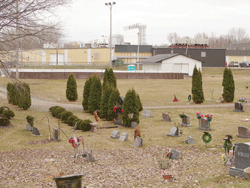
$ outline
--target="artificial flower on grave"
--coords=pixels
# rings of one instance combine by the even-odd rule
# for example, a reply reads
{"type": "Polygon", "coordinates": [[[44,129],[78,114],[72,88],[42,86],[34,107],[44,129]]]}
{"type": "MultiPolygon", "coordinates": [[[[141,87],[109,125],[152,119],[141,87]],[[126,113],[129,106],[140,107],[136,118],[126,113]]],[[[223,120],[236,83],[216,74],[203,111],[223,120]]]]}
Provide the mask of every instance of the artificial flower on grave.
{"type": "Polygon", "coordinates": [[[167,158],[171,159],[172,153],[173,152],[169,149],[168,148],[167,158]]]}
{"type": "Polygon", "coordinates": [[[74,135],[74,139],[72,136],[69,140],[69,144],[70,143],[73,145],[71,146],[75,148],[79,147],[80,143],[78,143],[82,140],[81,136],[79,137],[75,137],[74,135]]]}
{"type": "Polygon", "coordinates": [[[196,114],[198,119],[201,119],[203,116],[204,115],[200,113],[202,112],[197,112],[196,114]]]}
{"type": "Polygon", "coordinates": [[[118,107],[116,106],[114,106],[113,109],[114,112],[116,113],[118,107]]]}
{"type": "Polygon", "coordinates": [[[239,97],[239,102],[243,102],[241,103],[246,102],[247,102],[247,99],[243,97],[241,97],[240,99],[239,97]]]}
{"type": "Polygon", "coordinates": [[[165,179],[163,180],[168,180],[166,179],[171,180],[173,178],[171,172],[168,172],[164,170],[162,170],[161,172],[161,176],[165,179]]]}
{"type": "Polygon", "coordinates": [[[206,117],[205,120],[208,121],[212,121],[212,117],[214,117],[210,114],[206,114],[205,117],[206,117]]]}

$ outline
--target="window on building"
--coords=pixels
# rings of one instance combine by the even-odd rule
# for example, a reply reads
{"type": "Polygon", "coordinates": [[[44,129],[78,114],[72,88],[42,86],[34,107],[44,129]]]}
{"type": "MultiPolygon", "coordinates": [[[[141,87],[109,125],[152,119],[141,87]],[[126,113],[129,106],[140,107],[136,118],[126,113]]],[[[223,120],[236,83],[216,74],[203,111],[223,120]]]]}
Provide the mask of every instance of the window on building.
{"type": "Polygon", "coordinates": [[[206,52],[201,52],[201,57],[206,57],[206,52]]]}

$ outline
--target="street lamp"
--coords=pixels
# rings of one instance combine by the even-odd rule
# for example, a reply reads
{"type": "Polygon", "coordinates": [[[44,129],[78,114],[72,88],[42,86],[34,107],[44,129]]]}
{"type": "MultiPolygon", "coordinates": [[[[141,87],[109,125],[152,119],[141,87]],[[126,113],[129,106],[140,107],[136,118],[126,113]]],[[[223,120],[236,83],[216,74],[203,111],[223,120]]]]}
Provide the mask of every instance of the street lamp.
{"type": "Polygon", "coordinates": [[[117,4],[115,3],[117,2],[113,2],[111,3],[110,1],[109,3],[105,3],[105,5],[109,7],[110,11],[110,69],[112,66],[112,9],[113,5],[117,4]]]}

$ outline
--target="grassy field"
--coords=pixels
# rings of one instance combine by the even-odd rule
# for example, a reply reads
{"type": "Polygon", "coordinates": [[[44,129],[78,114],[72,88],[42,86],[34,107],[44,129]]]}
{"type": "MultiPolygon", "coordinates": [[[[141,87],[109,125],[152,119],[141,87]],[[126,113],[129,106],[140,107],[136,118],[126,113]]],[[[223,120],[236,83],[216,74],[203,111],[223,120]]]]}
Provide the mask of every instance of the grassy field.
{"type": "MultiPolygon", "coordinates": [[[[220,156],[225,152],[222,147],[224,142],[225,135],[229,134],[233,135],[233,143],[250,142],[250,139],[244,139],[236,137],[238,133],[238,126],[244,126],[250,128],[250,122],[242,122],[239,120],[250,119],[250,110],[248,106],[243,113],[233,112],[233,108],[189,108],[183,109],[151,110],[153,117],[149,118],[140,116],[140,126],[144,140],[143,150],[147,151],[150,150],[152,157],[156,160],[163,158],[167,148],[178,148],[184,158],[173,162],[176,168],[172,169],[174,175],[177,179],[178,183],[157,183],[151,179],[144,180],[145,187],[174,187],[250,187],[250,182],[242,179],[229,176],[228,167],[225,167],[220,156]],[[198,130],[198,121],[196,117],[196,112],[213,115],[213,119],[211,123],[211,129],[212,141],[206,146],[202,141],[203,131],[198,130]],[[183,132],[182,136],[174,138],[165,136],[173,126],[178,126],[183,132]],[[184,113],[190,116],[191,127],[180,127],[181,119],[178,114],[184,113]],[[182,143],[188,136],[192,136],[197,144],[191,146],[182,143]],[[161,122],[162,112],[166,112],[170,114],[172,122],[161,122]],[[213,148],[212,152],[206,149],[213,148]],[[152,149],[156,153],[151,153],[152,149]],[[196,179],[199,183],[195,183],[196,179]]],[[[59,151],[66,150],[73,153],[72,147],[68,142],[67,137],[61,132],[61,142],[51,142],[44,144],[41,142],[49,137],[48,124],[48,120],[43,118],[48,116],[51,129],[58,127],[58,120],[52,117],[49,112],[29,111],[31,110],[23,111],[13,106],[8,104],[6,100],[0,98],[0,104],[8,106],[15,112],[16,116],[11,120],[12,128],[0,128],[0,137],[2,141],[0,144],[1,152],[20,151],[26,149],[34,150],[38,149],[42,150],[46,149],[59,151]],[[28,114],[35,117],[35,125],[43,136],[32,136],[24,129],[27,123],[25,118],[28,114]],[[41,144],[34,144],[40,140],[41,144]]],[[[141,100],[144,106],[180,105],[196,105],[188,102],[187,97],[191,92],[191,82],[192,78],[186,77],[182,80],[117,80],[119,90],[122,96],[125,96],[127,90],[132,87],[140,94],[141,100]],[[176,103],[172,103],[174,93],[181,102],[176,103]]],[[[85,143],[96,143],[96,151],[130,150],[133,142],[133,130],[128,128],[120,127],[116,129],[129,134],[129,141],[123,142],[109,138],[114,129],[99,129],[97,133],[87,132],[76,132],[77,136],[83,136],[85,143]]],[[[32,96],[52,101],[68,102],[65,98],[66,80],[21,80],[30,84],[32,96]]],[[[203,68],[203,87],[206,100],[204,104],[218,104],[218,98],[222,93],[222,80],[223,68],[203,68]],[[211,90],[214,90],[212,99],[211,90]]],[[[242,96],[249,99],[249,90],[245,88],[250,84],[250,69],[233,69],[233,73],[236,87],[235,96],[235,101],[242,96]]],[[[83,88],[85,80],[77,80],[79,100],[73,104],[81,104],[83,88]]],[[[82,111],[71,111],[81,119],[90,119],[94,122],[94,116],[82,111]]],[[[74,135],[73,129],[64,123],[59,122],[62,129],[69,138],[74,135]]],[[[9,80],[5,78],[0,78],[0,86],[5,87],[9,80]]],[[[110,126],[114,123],[100,120],[99,125],[106,126],[110,126]]],[[[145,166],[152,167],[148,159],[139,161],[145,166]]],[[[118,166],[126,169],[139,166],[136,164],[118,166]]],[[[139,180],[130,185],[140,187],[141,185],[139,180]]],[[[138,147],[138,152],[142,151],[138,147]]],[[[100,187],[97,183],[95,187],[100,187]]],[[[94,154],[98,155],[98,151],[94,154]]],[[[129,185],[123,187],[130,187],[129,185]]]]}

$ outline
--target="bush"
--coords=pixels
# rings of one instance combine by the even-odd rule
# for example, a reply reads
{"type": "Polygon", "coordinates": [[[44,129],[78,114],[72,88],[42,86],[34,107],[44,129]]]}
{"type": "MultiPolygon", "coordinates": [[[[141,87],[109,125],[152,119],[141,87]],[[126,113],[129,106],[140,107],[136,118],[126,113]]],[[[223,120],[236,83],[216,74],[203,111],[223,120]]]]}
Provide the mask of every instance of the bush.
{"type": "Polygon", "coordinates": [[[3,117],[5,117],[9,119],[13,118],[15,115],[15,113],[11,110],[4,110],[1,115],[3,117]]]}
{"type": "Polygon", "coordinates": [[[88,104],[88,112],[92,113],[97,110],[100,110],[101,99],[102,93],[102,86],[100,78],[98,76],[94,75],[92,78],[92,84],[91,84],[89,97],[88,104]]]}
{"type": "Polygon", "coordinates": [[[106,119],[109,121],[114,121],[112,120],[116,118],[116,114],[113,110],[114,106],[117,106],[120,96],[120,94],[117,88],[114,88],[109,98],[108,105],[107,115],[106,119]]]}
{"type": "Polygon", "coordinates": [[[19,94],[18,107],[21,109],[26,110],[30,108],[31,104],[30,88],[28,84],[24,83],[20,84],[18,84],[18,96],[19,94]]]}
{"type": "Polygon", "coordinates": [[[10,123],[9,119],[6,117],[2,117],[0,120],[0,126],[8,126],[10,123]]]}
{"type": "Polygon", "coordinates": [[[111,88],[109,83],[107,83],[103,85],[103,92],[101,100],[100,113],[100,118],[106,118],[107,120],[108,108],[108,103],[110,96],[112,92],[112,86],[111,88]]]}
{"type": "Polygon", "coordinates": [[[34,123],[34,117],[28,115],[26,118],[27,122],[33,127],[34,123]]]}
{"type": "Polygon", "coordinates": [[[2,114],[5,108],[6,109],[10,110],[9,107],[5,106],[1,106],[0,109],[0,114],[2,114]]]}
{"type": "Polygon", "coordinates": [[[64,111],[66,111],[65,108],[58,106],[54,106],[49,109],[50,110],[53,117],[55,117],[60,118],[60,114],[64,111]]]}
{"type": "Polygon", "coordinates": [[[74,126],[74,123],[73,123],[75,119],[78,119],[78,117],[74,115],[72,115],[68,117],[67,120],[67,124],[70,126],[74,126]]]}
{"type": "Polygon", "coordinates": [[[78,121],[81,119],[77,118],[76,118],[74,119],[72,124],[74,124],[71,126],[75,126],[76,122],[78,126],[78,121]]]}
{"type": "Polygon", "coordinates": [[[197,69],[196,64],[193,71],[192,82],[192,95],[194,96],[192,96],[194,103],[198,104],[203,103],[204,99],[204,96],[202,84],[202,76],[201,71],[197,69]]]}
{"type": "Polygon", "coordinates": [[[222,95],[225,102],[232,102],[234,99],[235,86],[234,81],[233,75],[231,69],[226,67],[224,70],[223,76],[223,80],[222,84],[223,88],[223,93],[222,95]]]}
{"type": "Polygon", "coordinates": [[[77,121],[77,127],[76,128],[77,130],[90,131],[91,127],[90,123],[92,123],[92,121],[88,119],[84,120],[81,120],[77,121]]]}
{"type": "Polygon", "coordinates": [[[77,85],[76,80],[73,74],[71,73],[68,77],[67,85],[66,94],[66,98],[70,101],[76,101],[78,98],[77,89],[77,85]]]}
{"type": "Polygon", "coordinates": [[[92,82],[92,76],[90,76],[85,82],[83,93],[83,98],[82,105],[84,110],[88,110],[88,102],[90,93],[90,89],[92,82]]]}
{"type": "Polygon", "coordinates": [[[67,123],[67,119],[68,117],[73,115],[73,113],[69,111],[63,111],[60,116],[60,118],[63,122],[67,123]]]}

